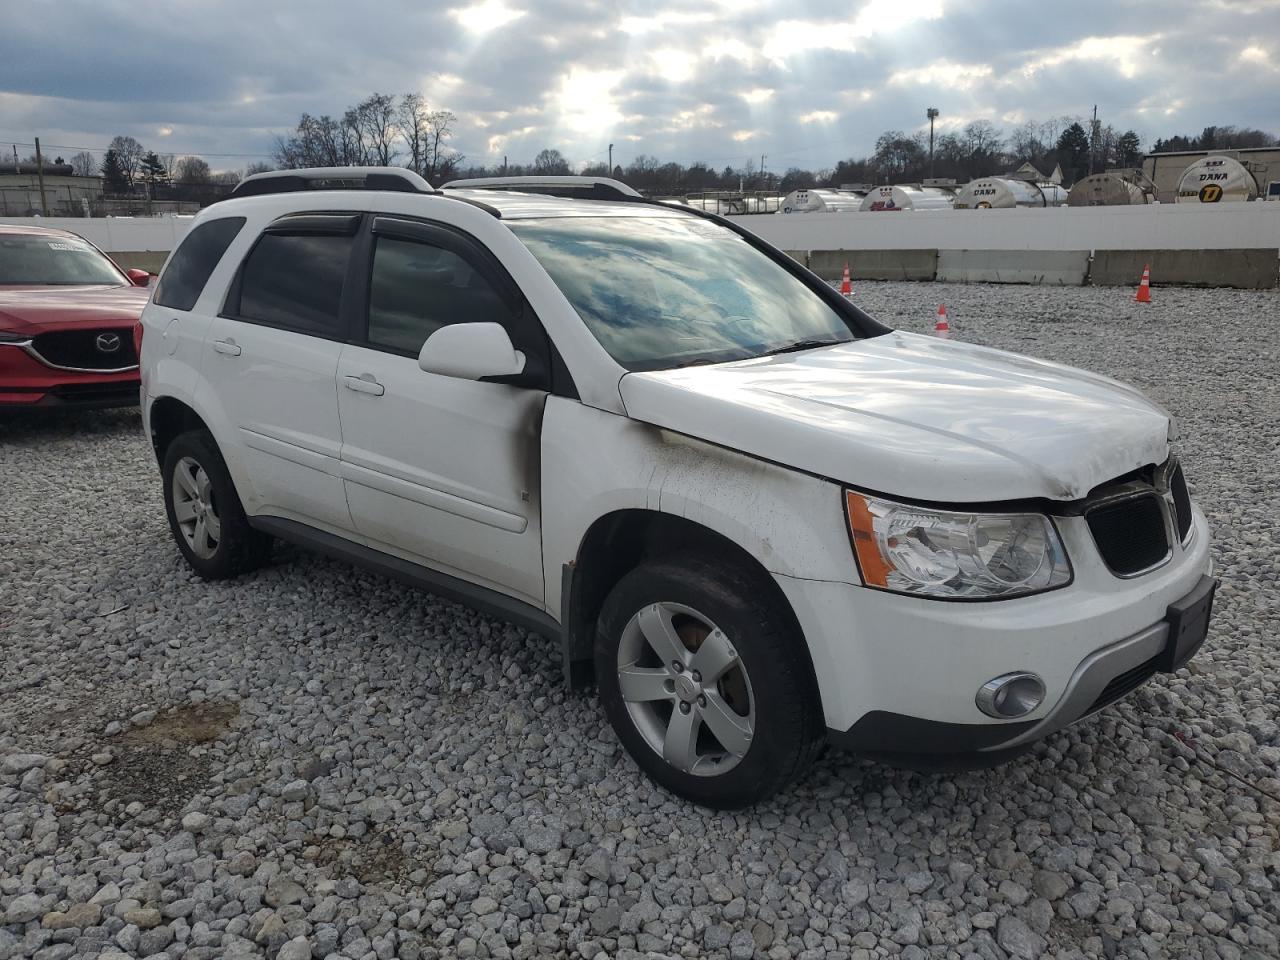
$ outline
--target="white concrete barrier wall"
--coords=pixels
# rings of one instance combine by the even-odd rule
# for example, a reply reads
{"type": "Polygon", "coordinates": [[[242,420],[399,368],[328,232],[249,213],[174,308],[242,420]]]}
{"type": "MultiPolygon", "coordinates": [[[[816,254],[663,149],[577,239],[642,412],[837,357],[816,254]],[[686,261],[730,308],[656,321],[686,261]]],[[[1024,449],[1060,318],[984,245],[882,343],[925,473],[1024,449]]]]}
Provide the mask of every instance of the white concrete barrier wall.
{"type": "Polygon", "coordinates": [[[1025,250],[945,250],[939,250],[935,280],[947,282],[974,283],[976,282],[1081,286],[1089,272],[1089,251],[1025,250]]]}
{"type": "Polygon", "coordinates": [[[774,245],[787,250],[929,249],[940,250],[1125,250],[1259,248],[1280,246],[1280,203],[1253,203],[1213,205],[1166,204],[1118,207],[976,210],[909,211],[886,213],[760,215],[735,217],[735,221],[774,245]]]}
{"type": "Polygon", "coordinates": [[[172,250],[190,226],[193,217],[156,217],[152,218],[0,218],[0,223],[20,224],[68,230],[85,238],[106,252],[127,251],[149,251],[166,252],[172,250]]]}

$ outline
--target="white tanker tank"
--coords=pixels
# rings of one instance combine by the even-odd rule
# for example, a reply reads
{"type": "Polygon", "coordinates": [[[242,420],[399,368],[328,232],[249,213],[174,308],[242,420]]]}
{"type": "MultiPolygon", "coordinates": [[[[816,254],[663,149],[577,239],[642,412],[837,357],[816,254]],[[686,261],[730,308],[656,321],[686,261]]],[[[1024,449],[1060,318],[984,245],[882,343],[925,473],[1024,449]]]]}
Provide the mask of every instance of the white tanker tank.
{"type": "Polygon", "coordinates": [[[827,189],[800,189],[787,194],[783,199],[778,212],[783,214],[821,212],[842,213],[860,211],[863,195],[855,192],[827,189]]]}
{"type": "Polygon", "coordinates": [[[875,186],[863,199],[860,210],[864,212],[884,212],[888,211],[950,209],[955,197],[950,191],[936,187],[923,187],[911,185],[875,186]]]}
{"type": "Polygon", "coordinates": [[[1035,207],[1058,206],[1067,201],[1067,193],[1057,183],[1041,183],[1005,177],[989,177],[974,180],[963,186],[956,196],[955,209],[1005,209],[1019,207],[1035,207]]]}
{"type": "Polygon", "coordinates": [[[1258,196],[1258,186],[1252,173],[1237,160],[1224,156],[1209,156],[1200,159],[1188,166],[1178,183],[1176,203],[1207,203],[1252,201],[1258,196]]]}
{"type": "Polygon", "coordinates": [[[1150,194],[1137,184],[1114,172],[1106,172],[1085,177],[1075,183],[1068,194],[1067,203],[1071,207],[1088,206],[1139,205],[1151,202],[1150,194]]]}

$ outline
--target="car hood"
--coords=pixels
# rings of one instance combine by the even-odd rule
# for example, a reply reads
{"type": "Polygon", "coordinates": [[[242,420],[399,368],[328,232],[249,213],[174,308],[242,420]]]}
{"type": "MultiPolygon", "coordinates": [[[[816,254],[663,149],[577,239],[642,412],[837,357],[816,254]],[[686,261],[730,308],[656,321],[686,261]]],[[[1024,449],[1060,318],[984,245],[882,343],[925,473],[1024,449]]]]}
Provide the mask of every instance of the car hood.
{"type": "Polygon", "coordinates": [[[897,332],[848,344],[738,362],[665,371],[628,373],[619,381],[622,399],[629,417],[872,491],[910,499],[957,503],[974,503],[1026,498],[1078,500],[1099,484],[1168,457],[1170,415],[1131,387],[1099,375],[1006,352],[907,333],[897,332]]]}
{"type": "Polygon", "coordinates": [[[54,329],[101,324],[105,321],[132,321],[138,319],[149,295],[147,288],[132,286],[0,286],[0,332],[34,335],[54,329]]]}

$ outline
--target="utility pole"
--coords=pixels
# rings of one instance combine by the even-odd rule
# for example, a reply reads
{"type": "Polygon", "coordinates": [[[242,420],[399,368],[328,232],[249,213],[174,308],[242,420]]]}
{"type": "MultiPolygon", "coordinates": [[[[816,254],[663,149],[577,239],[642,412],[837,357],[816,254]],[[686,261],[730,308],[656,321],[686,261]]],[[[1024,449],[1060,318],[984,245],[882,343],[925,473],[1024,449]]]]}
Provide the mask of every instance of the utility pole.
{"type": "Polygon", "coordinates": [[[1089,169],[1089,174],[1092,175],[1095,171],[1095,161],[1098,150],[1098,146],[1100,138],[1100,126],[1097,116],[1097,105],[1094,104],[1091,125],[1089,169]]]}
{"type": "Polygon", "coordinates": [[[20,165],[18,153],[15,143],[12,146],[14,165],[14,174],[20,174],[20,165]]]}
{"type": "Polygon", "coordinates": [[[767,189],[768,182],[765,167],[766,155],[762,152],[761,161],[761,174],[762,186],[767,189]]]}
{"type": "Polygon", "coordinates": [[[608,176],[612,178],[614,168],[613,166],[612,155],[614,144],[610,143],[608,146],[608,176]]]}
{"type": "Polygon", "coordinates": [[[507,173],[508,161],[507,155],[504,155],[502,171],[504,177],[507,173]]]}
{"type": "Polygon", "coordinates": [[[39,138],[35,136],[34,141],[36,154],[37,174],[41,204],[42,215],[48,216],[49,212],[47,201],[43,172],[43,162],[39,138]]]}
{"type": "Polygon", "coordinates": [[[927,117],[930,123],[929,146],[929,161],[930,179],[935,179],[934,156],[934,123],[939,114],[939,110],[935,107],[929,107],[927,110],[927,117]]]}

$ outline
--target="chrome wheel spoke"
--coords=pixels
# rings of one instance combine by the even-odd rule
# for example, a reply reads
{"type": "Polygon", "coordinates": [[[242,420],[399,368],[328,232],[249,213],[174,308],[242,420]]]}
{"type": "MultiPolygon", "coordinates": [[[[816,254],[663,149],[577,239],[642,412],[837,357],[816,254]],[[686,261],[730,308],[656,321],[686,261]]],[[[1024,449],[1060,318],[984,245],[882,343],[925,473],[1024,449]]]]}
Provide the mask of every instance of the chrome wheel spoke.
{"type": "Polygon", "coordinates": [[[221,540],[220,527],[220,519],[210,510],[206,512],[204,519],[207,533],[209,538],[215,542],[221,540]]]}
{"type": "Polygon", "coordinates": [[[619,685],[623,699],[629,702],[646,702],[672,699],[673,693],[667,688],[671,678],[668,670],[662,667],[652,668],[632,665],[619,670],[618,675],[619,685]]]}
{"type": "Polygon", "coordinates": [[[676,708],[672,713],[667,729],[663,745],[662,755],[667,762],[686,772],[692,770],[698,759],[697,752],[697,738],[701,723],[696,711],[683,712],[676,708]]]}
{"type": "Polygon", "coordinates": [[[639,615],[639,626],[645,640],[666,665],[676,662],[684,663],[690,654],[677,634],[672,623],[670,614],[660,605],[654,604],[641,611],[639,615]]]}
{"type": "Polygon", "coordinates": [[[207,532],[207,525],[204,517],[200,517],[196,519],[192,538],[193,540],[193,548],[202,555],[209,549],[207,532]]]}
{"type": "Polygon", "coordinates": [[[174,511],[175,519],[180,523],[188,523],[195,519],[195,511],[194,502],[190,500],[175,500],[174,505],[174,511]]]}
{"type": "Polygon", "coordinates": [[[206,471],[202,468],[198,468],[195,477],[195,482],[198,496],[203,503],[207,506],[211,503],[210,488],[211,483],[206,471]]]}
{"type": "Polygon", "coordinates": [[[715,630],[706,636],[690,663],[690,668],[698,672],[703,684],[713,684],[738,661],[737,653],[727,636],[719,630],[715,630]]]}
{"type": "Polygon", "coordinates": [[[189,499],[199,499],[199,493],[197,485],[191,474],[186,466],[186,462],[184,461],[179,463],[175,473],[175,478],[179,486],[189,499]]]}
{"type": "Polygon", "coordinates": [[[749,746],[753,731],[750,719],[737,714],[718,693],[707,693],[706,698],[706,706],[701,709],[702,718],[712,733],[729,754],[739,757],[745,755],[749,746]]]}

